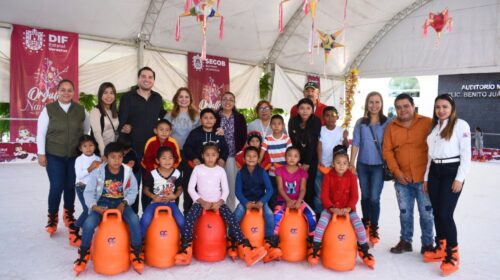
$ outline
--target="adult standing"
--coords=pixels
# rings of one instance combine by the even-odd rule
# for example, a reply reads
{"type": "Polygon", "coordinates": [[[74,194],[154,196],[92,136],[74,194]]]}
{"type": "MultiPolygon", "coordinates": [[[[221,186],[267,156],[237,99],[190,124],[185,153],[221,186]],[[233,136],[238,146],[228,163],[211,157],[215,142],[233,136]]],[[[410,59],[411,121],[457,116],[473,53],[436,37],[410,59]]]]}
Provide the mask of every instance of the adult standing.
{"type": "MultiPolygon", "coordinates": [[[[131,135],[133,148],[136,153],[138,162],[141,162],[144,152],[145,143],[150,137],[154,136],[154,129],[159,118],[163,118],[165,111],[163,108],[163,99],[160,94],[152,90],[156,78],[155,73],[150,67],[143,67],[138,72],[138,80],[137,87],[133,87],[132,90],[124,94],[120,101],[119,111],[120,131],[131,135]]],[[[143,205],[147,203],[147,197],[141,195],[142,199],[136,199],[132,207],[137,214],[138,210],[139,202],[144,200],[143,205]]],[[[142,171],[140,171],[135,174],[139,186],[141,181],[142,171]]],[[[138,196],[143,192],[138,191],[138,196]]]]}
{"type": "MultiPolygon", "coordinates": [[[[176,92],[172,100],[174,105],[172,111],[165,115],[165,119],[169,120],[172,124],[172,137],[176,140],[179,147],[182,148],[191,130],[192,130],[200,125],[199,116],[198,112],[193,105],[193,98],[191,93],[187,87],[181,87],[176,92]]],[[[187,190],[190,176],[192,170],[189,166],[183,150],[181,150],[181,154],[182,160],[179,166],[183,178],[182,183],[183,191],[183,209],[185,216],[190,208],[193,202],[187,190]]]]}
{"type": "Polygon", "coordinates": [[[427,160],[428,148],[426,139],[431,127],[432,119],[416,114],[413,98],[406,94],[399,94],[395,100],[395,105],[397,116],[387,127],[384,134],[383,147],[383,156],[387,163],[390,170],[394,175],[396,179],[395,184],[396,192],[400,214],[401,234],[399,243],[389,251],[396,254],[412,251],[413,225],[413,208],[416,199],[420,218],[420,224],[422,235],[421,239],[422,243],[421,254],[433,249],[433,219],[432,208],[428,194],[424,192],[422,187],[427,164],[427,160]]]}
{"type": "MultiPolygon", "coordinates": [[[[308,98],[313,101],[314,107],[314,114],[320,119],[322,124],[324,123],[323,118],[323,111],[326,106],[325,104],[321,103],[319,98],[320,96],[320,91],[317,83],[313,82],[307,82],[304,87],[303,94],[304,92],[304,98],[308,98]]],[[[295,105],[291,108],[290,114],[292,118],[296,116],[297,116],[298,112],[298,107],[299,106],[295,105]]]]}
{"type": "Polygon", "coordinates": [[[304,170],[308,173],[307,184],[307,188],[305,200],[308,205],[314,205],[315,190],[314,186],[318,163],[318,158],[317,147],[321,130],[321,121],[318,117],[314,115],[314,104],[312,100],[308,98],[302,98],[297,105],[298,111],[297,115],[289,120],[288,127],[289,135],[293,145],[299,148],[300,152],[300,162],[304,170]]]}
{"type": "Polygon", "coordinates": [[[429,158],[425,177],[424,188],[429,194],[434,214],[434,220],[436,231],[436,247],[424,254],[424,262],[442,261],[441,268],[443,275],[449,275],[459,268],[459,257],[456,225],[453,217],[456,206],[461,193],[466,175],[470,168],[471,162],[471,133],[468,123],[457,117],[455,102],[449,94],[442,94],[435,99],[432,129],[427,138],[427,143],[429,147],[429,158]]]}
{"type": "Polygon", "coordinates": [[[40,114],[37,125],[37,138],[38,160],[39,165],[46,168],[50,184],[48,200],[48,221],[46,227],[47,232],[51,235],[56,232],[58,223],[58,214],[61,197],[63,194],[64,208],[64,213],[63,217],[65,225],[69,229],[71,224],[75,223],[74,214],[75,188],[75,182],[76,178],[74,166],[75,160],[77,155],[79,138],[85,133],[89,131],[89,121],[84,109],[81,105],[73,102],[74,92],[74,85],[72,81],[65,79],[59,82],[57,89],[58,101],[46,105],[40,114]]]}
{"type": "Polygon", "coordinates": [[[111,82],[104,82],[99,86],[98,93],[98,105],[90,111],[90,125],[95,139],[98,144],[98,148],[101,156],[103,156],[105,146],[110,143],[116,141],[118,137],[118,130],[119,122],[116,101],[116,88],[111,82]]]}
{"type": "Polygon", "coordinates": [[[224,137],[227,143],[229,151],[229,155],[225,164],[225,170],[227,175],[230,193],[227,199],[226,203],[231,210],[234,210],[236,206],[235,195],[235,185],[237,169],[236,166],[235,157],[236,153],[242,149],[245,144],[247,136],[247,128],[246,121],[243,115],[236,110],[235,101],[235,95],[231,92],[225,92],[221,98],[221,107],[217,114],[217,121],[215,127],[219,127],[223,129],[224,133],[224,137]]]}
{"type": "Polygon", "coordinates": [[[267,136],[272,134],[272,130],[270,126],[273,107],[270,102],[265,100],[261,100],[256,104],[255,110],[258,114],[258,118],[248,124],[247,129],[247,135],[251,131],[258,131],[261,135],[263,139],[267,136]]]}
{"type": "Polygon", "coordinates": [[[365,99],[365,105],[364,116],[357,121],[354,128],[350,162],[351,171],[357,174],[359,179],[361,192],[361,204],[363,216],[362,221],[367,231],[370,242],[374,245],[379,241],[378,224],[380,213],[380,198],[384,183],[384,179],[383,160],[381,151],[384,132],[389,122],[387,117],[383,113],[383,99],[380,93],[376,92],[370,92],[365,99]]]}

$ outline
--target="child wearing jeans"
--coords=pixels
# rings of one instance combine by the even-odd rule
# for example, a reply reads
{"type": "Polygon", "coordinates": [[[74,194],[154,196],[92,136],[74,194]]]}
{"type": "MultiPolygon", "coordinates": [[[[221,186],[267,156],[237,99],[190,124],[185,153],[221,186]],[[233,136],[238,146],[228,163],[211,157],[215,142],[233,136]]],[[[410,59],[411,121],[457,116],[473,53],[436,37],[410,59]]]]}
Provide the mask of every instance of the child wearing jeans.
{"type": "Polygon", "coordinates": [[[284,215],[286,208],[297,209],[301,209],[308,224],[309,241],[314,233],[316,221],[314,212],[308,204],[304,200],[306,192],[306,185],[308,174],[305,170],[298,166],[300,159],[300,150],[296,147],[293,146],[286,149],[285,157],[286,165],[279,167],[276,171],[277,188],[279,193],[275,210],[275,227],[274,232],[277,237],[279,231],[279,227],[284,215]]]}
{"type": "Polygon", "coordinates": [[[143,194],[151,198],[152,202],[145,210],[141,219],[141,227],[142,237],[144,238],[154,216],[156,208],[160,206],[166,206],[170,207],[173,216],[178,226],[180,231],[182,231],[184,224],[184,218],[175,201],[183,193],[181,175],[180,171],[174,168],[175,157],[172,148],[164,146],[158,149],[156,157],[156,162],[158,167],[145,176],[143,182],[143,194]]]}
{"type": "Polygon", "coordinates": [[[182,233],[182,243],[178,253],[175,257],[176,264],[181,265],[186,265],[191,262],[193,233],[196,222],[201,215],[203,210],[213,210],[218,211],[229,229],[229,235],[239,243],[243,248],[244,259],[247,265],[250,266],[262,259],[267,253],[263,247],[254,248],[244,236],[235,217],[229,208],[225,203],[229,193],[229,189],[226,174],[223,168],[217,165],[219,154],[219,149],[215,143],[208,143],[203,146],[202,155],[203,163],[196,166],[192,172],[188,187],[188,191],[194,202],[187,215],[185,224],[182,233]]]}
{"type": "MultiPolygon", "coordinates": [[[[259,157],[259,149],[253,146],[248,146],[244,151],[244,164],[237,174],[236,179],[236,196],[240,202],[235,210],[234,214],[239,225],[245,214],[247,209],[262,209],[265,223],[265,234],[267,254],[263,261],[267,262],[278,258],[282,256],[281,250],[277,246],[277,239],[274,235],[274,216],[272,210],[268,207],[268,202],[273,193],[271,182],[267,173],[258,163],[259,157]]],[[[231,249],[236,253],[236,246],[232,244],[231,249]]]]}
{"type": "Polygon", "coordinates": [[[79,247],[81,243],[81,237],[79,232],[88,215],[88,207],[86,206],[83,194],[91,173],[94,169],[98,168],[101,162],[101,158],[95,155],[97,144],[93,136],[86,135],[82,135],[79,140],[79,149],[82,154],[75,159],[75,173],[76,175],[75,190],[83,210],[77,221],[69,226],[70,231],[69,233],[70,245],[79,247]]]}
{"type": "Polygon", "coordinates": [[[74,263],[74,271],[77,275],[84,270],[90,257],[89,252],[95,229],[99,224],[102,218],[104,211],[108,209],[117,209],[122,212],[122,217],[129,229],[132,248],[130,255],[130,260],[134,269],[140,274],[144,266],[144,260],[143,253],[141,253],[142,239],[139,221],[138,217],[129,205],[134,203],[138,191],[137,182],[130,167],[122,163],[124,154],[122,146],[116,142],[111,142],[105,148],[104,154],[107,160],[107,164],[103,164],[92,172],[84,192],[84,197],[86,204],[89,209],[89,215],[83,225],[82,241],[79,250],[79,257],[74,263]]]}
{"type": "Polygon", "coordinates": [[[321,197],[324,209],[322,212],[314,233],[312,252],[307,259],[311,265],[316,265],[319,261],[320,248],[324,233],[331,219],[332,215],[348,215],[356,233],[358,244],[358,254],[366,265],[373,269],[375,262],[374,257],[368,252],[369,248],[367,241],[366,232],[363,224],[356,212],[356,204],[358,200],[358,193],[357,178],[349,169],[349,160],[346,147],[342,145],[337,145],[333,151],[333,168],[329,173],[325,175],[323,180],[321,197]]]}

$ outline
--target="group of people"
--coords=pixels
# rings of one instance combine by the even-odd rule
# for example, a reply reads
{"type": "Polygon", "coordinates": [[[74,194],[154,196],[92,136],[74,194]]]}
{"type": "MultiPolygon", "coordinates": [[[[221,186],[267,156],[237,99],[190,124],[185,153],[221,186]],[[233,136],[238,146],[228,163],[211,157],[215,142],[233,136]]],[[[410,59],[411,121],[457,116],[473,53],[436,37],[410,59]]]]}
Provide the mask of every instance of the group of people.
{"type": "Polygon", "coordinates": [[[374,268],[375,260],[368,249],[379,242],[380,197],[384,184],[384,174],[390,171],[394,176],[401,226],[400,242],[390,250],[395,253],[412,251],[414,201],[417,201],[422,232],[422,253],[425,262],[440,261],[443,274],[457,271],[459,264],[457,233],[453,215],[471,160],[471,133],[467,123],[457,118],[454,100],[448,94],[436,97],[433,119],[416,114],[412,97],[403,93],[394,100],[397,116],[392,122],[383,113],[383,98],[379,92],[371,92],[366,98],[363,117],[355,123],[350,156],[348,133],[336,124],[339,116],[336,108],[320,103],[318,84],[309,81],[304,87],[304,96],[291,110],[287,129],[282,116],[272,114],[273,107],[269,101],[260,101],[255,108],[259,118],[247,125],[244,117],[235,108],[235,94],[226,91],[221,97],[221,108],[216,111],[207,107],[199,112],[193,105],[193,98],[188,88],[179,88],[173,98],[173,110],[165,112],[161,95],[154,91],[155,73],[149,66],[139,69],[137,86],[124,94],[117,107],[116,90],[112,83],[104,83],[99,87],[97,106],[88,115],[81,105],[73,101],[74,84],[66,79],[58,84],[58,100],[46,106],[39,116],[37,139],[39,164],[46,168],[50,183],[47,232],[52,235],[57,229],[60,199],[64,199],[64,223],[69,232],[70,245],[79,246],[79,256],[74,265],[75,273],[83,272],[90,256],[89,250],[94,232],[106,209],[118,208],[129,227],[131,242],[130,260],[135,270],[141,272],[144,266],[143,240],[156,208],[163,205],[169,206],[182,235],[180,248],[175,258],[177,264],[190,264],[194,226],[203,210],[217,210],[228,226],[228,255],[235,257],[239,245],[248,266],[262,260],[266,262],[281,258],[278,235],[280,223],[287,208],[301,209],[308,225],[310,249],[307,260],[313,265],[319,262],[323,235],[332,215],[348,215],[356,233],[359,255],[367,266],[374,268]],[[253,247],[243,234],[239,226],[246,209],[261,209],[264,216],[266,247],[253,247]],[[75,220],[75,192],[82,205],[83,213],[75,220]],[[358,179],[361,192],[362,219],[357,215],[358,179]],[[183,203],[181,211],[178,205],[181,195],[183,203]],[[142,218],[138,216],[140,203],[142,207],[142,218]]]}

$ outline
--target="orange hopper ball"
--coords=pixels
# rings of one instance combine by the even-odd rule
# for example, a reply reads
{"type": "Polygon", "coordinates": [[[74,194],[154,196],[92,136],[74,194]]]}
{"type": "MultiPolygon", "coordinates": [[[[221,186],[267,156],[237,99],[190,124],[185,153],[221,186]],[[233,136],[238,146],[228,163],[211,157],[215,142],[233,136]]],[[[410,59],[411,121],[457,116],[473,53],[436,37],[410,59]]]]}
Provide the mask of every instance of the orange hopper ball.
{"type": "Polygon", "coordinates": [[[167,268],[173,266],[175,263],[175,256],[179,247],[179,229],[173,216],[170,207],[166,206],[160,206],[155,209],[154,217],[146,233],[145,242],[145,261],[150,266],[161,268],[167,268]]]}
{"type": "Polygon", "coordinates": [[[224,222],[218,211],[209,211],[203,210],[203,212],[196,223],[193,241],[193,255],[197,260],[209,262],[217,262],[225,259],[226,253],[226,227],[224,222]]]}
{"type": "MultiPolygon", "coordinates": [[[[244,217],[241,222],[240,226],[242,231],[244,235],[249,241],[253,247],[260,247],[264,246],[265,230],[265,226],[263,214],[263,209],[261,208],[257,209],[253,208],[254,209],[247,209],[244,217]]],[[[240,259],[243,259],[243,251],[241,245],[238,251],[240,259]]]]}
{"type": "Polygon", "coordinates": [[[341,216],[333,215],[333,216],[324,234],[323,243],[321,254],[323,265],[327,268],[339,271],[345,271],[352,270],[355,266],[357,250],[357,239],[352,225],[348,216],[341,216]]]}
{"type": "Polygon", "coordinates": [[[103,214],[103,218],[95,234],[92,254],[94,271],[97,273],[107,275],[113,275],[128,271],[130,263],[129,254],[130,245],[129,244],[130,239],[127,227],[122,218],[121,212],[116,209],[108,209],[103,214]]]}
{"type": "Polygon", "coordinates": [[[307,244],[308,226],[301,209],[294,209],[286,208],[283,219],[281,223],[279,231],[280,247],[282,251],[282,259],[291,262],[298,262],[306,259],[307,251],[307,244]]]}

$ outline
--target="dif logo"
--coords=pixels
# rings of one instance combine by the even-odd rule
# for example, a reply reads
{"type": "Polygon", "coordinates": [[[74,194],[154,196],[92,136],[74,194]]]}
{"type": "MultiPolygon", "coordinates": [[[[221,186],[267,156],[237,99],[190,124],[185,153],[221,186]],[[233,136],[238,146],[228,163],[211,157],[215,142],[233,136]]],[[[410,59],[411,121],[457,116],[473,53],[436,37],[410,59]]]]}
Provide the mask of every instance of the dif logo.
{"type": "Polygon", "coordinates": [[[166,230],[162,230],[159,232],[160,236],[161,239],[165,239],[168,235],[168,231],[166,230]]]}
{"type": "Polygon", "coordinates": [[[66,36],[59,35],[49,34],[48,39],[50,43],[64,44],[68,42],[68,37],[66,36]]]}
{"type": "Polygon", "coordinates": [[[340,241],[344,241],[346,237],[345,234],[339,234],[338,237],[339,242],[340,241]]]}
{"type": "Polygon", "coordinates": [[[296,228],[291,228],[290,230],[290,234],[293,235],[297,235],[298,231],[298,229],[296,228]]]}
{"type": "Polygon", "coordinates": [[[117,241],[116,242],[116,237],[109,237],[107,240],[109,248],[110,247],[111,247],[115,246],[117,241]]]}

